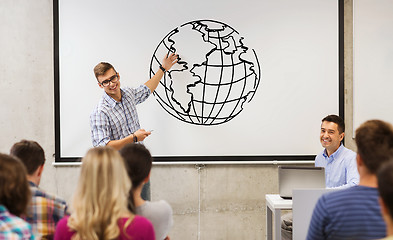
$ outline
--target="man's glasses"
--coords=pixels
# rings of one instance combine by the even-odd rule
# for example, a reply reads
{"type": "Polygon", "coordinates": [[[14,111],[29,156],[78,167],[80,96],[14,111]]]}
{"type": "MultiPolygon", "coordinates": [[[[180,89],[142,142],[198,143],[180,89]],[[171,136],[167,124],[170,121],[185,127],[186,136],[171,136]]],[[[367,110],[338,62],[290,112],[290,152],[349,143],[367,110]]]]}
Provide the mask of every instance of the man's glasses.
{"type": "Polygon", "coordinates": [[[116,74],[109,78],[110,79],[105,80],[100,83],[103,87],[105,87],[109,86],[110,82],[115,83],[118,81],[118,75],[116,72],[116,74]]]}

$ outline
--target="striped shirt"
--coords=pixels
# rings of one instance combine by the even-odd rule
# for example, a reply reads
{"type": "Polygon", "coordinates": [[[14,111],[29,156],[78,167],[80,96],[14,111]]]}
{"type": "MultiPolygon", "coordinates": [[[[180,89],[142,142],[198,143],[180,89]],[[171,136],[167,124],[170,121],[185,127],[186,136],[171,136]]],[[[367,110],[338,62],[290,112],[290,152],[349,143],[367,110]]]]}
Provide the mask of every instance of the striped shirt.
{"type": "Polygon", "coordinates": [[[318,201],[314,209],[308,232],[307,239],[313,240],[326,239],[355,239],[359,240],[366,239],[379,239],[386,236],[386,225],[381,215],[380,208],[378,201],[378,192],[377,188],[368,187],[359,185],[347,189],[324,194],[318,201]]]}
{"type": "Polygon", "coordinates": [[[67,205],[65,201],[53,195],[47,193],[40,189],[33,182],[29,182],[32,195],[32,199],[28,207],[26,217],[23,218],[30,223],[34,233],[36,236],[40,236],[43,239],[53,239],[56,226],[57,222],[61,220],[65,215],[68,215],[67,210],[67,205]]]}
{"type": "Polygon", "coordinates": [[[118,102],[104,92],[104,94],[90,116],[91,133],[93,146],[105,146],[109,141],[122,139],[140,129],[139,119],[137,114],[136,105],[146,100],[151,93],[149,88],[145,85],[142,85],[137,88],[127,88],[121,89],[121,101],[118,102]]]}
{"type": "Polygon", "coordinates": [[[3,205],[0,205],[0,240],[17,240],[21,239],[25,240],[30,239],[35,239],[34,235],[32,234],[32,230],[30,225],[22,219],[10,213],[9,212],[3,205]]]}

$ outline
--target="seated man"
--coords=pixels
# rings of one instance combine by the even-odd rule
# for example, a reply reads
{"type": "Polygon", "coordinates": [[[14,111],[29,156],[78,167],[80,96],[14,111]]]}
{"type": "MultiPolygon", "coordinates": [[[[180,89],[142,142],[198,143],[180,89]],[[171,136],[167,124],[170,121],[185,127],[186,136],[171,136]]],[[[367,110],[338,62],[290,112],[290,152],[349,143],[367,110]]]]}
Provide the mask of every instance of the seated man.
{"type": "Polygon", "coordinates": [[[382,215],[386,224],[387,232],[387,237],[383,240],[393,240],[393,187],[392,189],[393,183],[393,158],[389,163],[384,166],[378,173],[377,177],[378,181],[378,189],[380,197],[379,199],[382,215]]]}
{"type": "MultiPolygon", "coordinates": [[[[315,157],[315,167],[325,167],[325,174],[326,188],[346,188],[357,185],[359,182],[359,174],[356,165],[356,153],[349,149],[343,146],[342,141],[345,134],[345,124],[343,119],[336,115],[329,115],[322,119],[320,137],[321,146],[325,149],[315,157]]],[[[283,239],[292,239],[292,214],[290,213],[282,217],[281,230],[283,239]]]]}
{"type": "Polygon", "coordinates": [[[342,143],[345,133],[345,127],[344,120],[340,117],[336,115],[329,115],[322,119],[320,138],[320,142],[324,149],[321,153],[316,156],[315,163],[316,167],[325,167],[326,187],[329,188],[346,188],[357,185],[359,182],[359,174],[356,165],[356,153],[351,150],[344,147],[342,143]]]}
{"type": "Polygon", "coordinates": [[[152,165],[152,158],[149,151],[141,144],[126,144],[120,151],[120,152],[124,159],[128,174],[132,183],[132,187],[130,190],[129,209],[137,214],[145,217],[150,220],[154,227],[155,235],[157,240],[169,239],[167,235],[173,223],[171,206],[164,200],[153,202],[143,200],[141,196],[142,189],[145,183],[149,182],[150,173],[152,165]]]}
{"type": "Polygon", "coordinates": [[[25,220],[31,224],[34,234],[44,239],[52,239],[55,231],[57,222],[67,213],[67,205],[65,201],[53,195],[47,193],[38,187],[41,179],[45,161],[45,156],[44,151],[38,143],[33,141],[22,140],[22,141],[15,143],[12,147],[10,152],[12,156],[19,158],[25,166],[27,170],[27,178],[29,182],[32,198],[28,207],[25,220]]]}
{"type": "Polygon", "coordinates": [[[359,185],[346,189],[326,194],[319,199],[314,209],[309,228],[307,239],[378,239],[386,236],[386,226],[382,218],[380,208],[378,202],[378,194],[376,173],[383,164],[389,161],[393,153],[393,127],[388,123],[378,120],[373,120],[363,123],[356,131],[357,159],[357,165],[360,176],[359,185]]]}

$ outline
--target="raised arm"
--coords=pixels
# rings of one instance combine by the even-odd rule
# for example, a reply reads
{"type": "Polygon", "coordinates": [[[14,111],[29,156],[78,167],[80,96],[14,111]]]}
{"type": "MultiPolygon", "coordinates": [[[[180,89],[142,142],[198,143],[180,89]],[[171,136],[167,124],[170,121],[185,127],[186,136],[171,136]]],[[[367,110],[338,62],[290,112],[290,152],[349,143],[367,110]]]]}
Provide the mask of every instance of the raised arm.
{"type": "MultiPolygon", "coordinates": [[[[160,68],[152,78],[145,83],[145,84],[153,93],[155,89],[156,89],[160,81],[164,74],[164,71],[160,68]]],[[[162,62],[162,66],[167,72],[178,60],[178,55],[174,53],[171,53],[168,57],[168,53],[165,57],[162,62]]]]}

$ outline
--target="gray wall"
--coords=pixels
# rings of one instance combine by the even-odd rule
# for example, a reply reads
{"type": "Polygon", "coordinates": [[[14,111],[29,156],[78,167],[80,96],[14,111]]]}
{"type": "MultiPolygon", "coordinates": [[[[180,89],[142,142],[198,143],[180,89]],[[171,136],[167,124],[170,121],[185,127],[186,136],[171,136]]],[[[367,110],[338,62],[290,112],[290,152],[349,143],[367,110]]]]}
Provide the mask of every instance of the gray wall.
{"type": "MultiPolygon", "coordinates": [[[[46,151],[47,160],[41,185],[46,190],[57,194],[70,202],[78,179],[79,167],[53,167],[54,157],[54,122],[53,45],[52,0],[1,0],[0,5],[0,100],[1,104],[0,119],[0,152],[8,153],[13,143],[22,139],[30,139],[38,141],[46,151]]],[[[174,208],[174,226],[170,234],[172,239],[265,239],[265,193],[277,193],[277,165],[211,165],[198,169],[192,165],[173,165],[171,166],[154,166],[151,177],[152,199],[166,199],[174,208]]],[[[345,5],[346,36],[345,55],[345,115],[347,128],[352,130],[352,0],[346,0],[345,5]]],[[[346,145],[354,149],[351,131],[347,131],[346,145]]],[[[315,136],[316,142],[319,136],[315,136]]]]}

